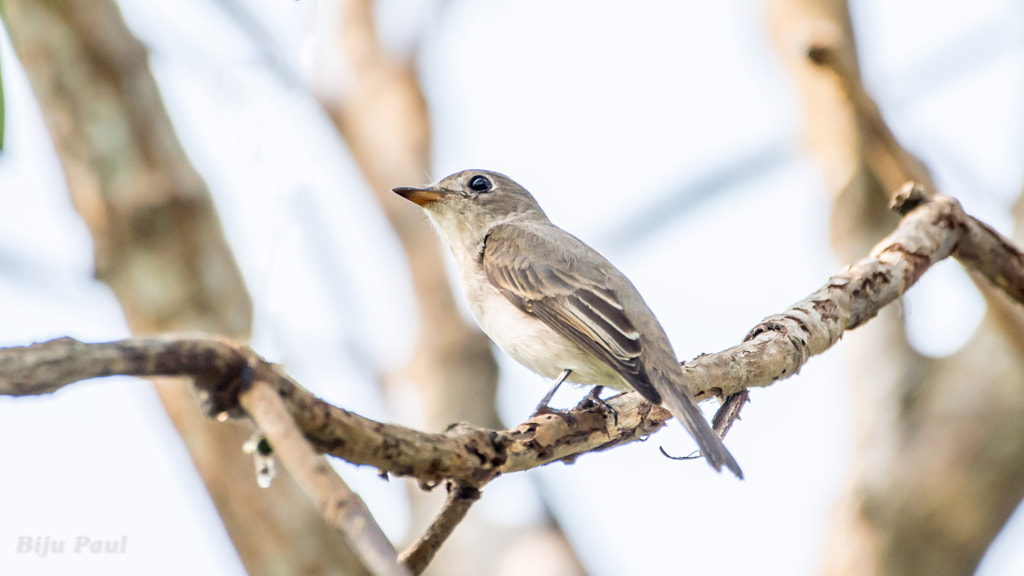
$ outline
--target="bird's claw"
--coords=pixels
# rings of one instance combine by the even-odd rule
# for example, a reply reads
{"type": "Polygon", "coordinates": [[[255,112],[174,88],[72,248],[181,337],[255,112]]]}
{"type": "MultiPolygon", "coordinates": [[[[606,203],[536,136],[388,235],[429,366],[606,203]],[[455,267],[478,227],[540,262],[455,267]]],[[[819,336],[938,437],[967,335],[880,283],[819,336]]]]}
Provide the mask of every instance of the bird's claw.
{"type": "Polygon", "coordinates": [[[577,406],[578,409],[585,409],[595,405],[613,416],[613,424],[617,426],[618,422],[618,413],[612,406],[599,397],[603,386],[595,386],[583,399],[577,406]]]}

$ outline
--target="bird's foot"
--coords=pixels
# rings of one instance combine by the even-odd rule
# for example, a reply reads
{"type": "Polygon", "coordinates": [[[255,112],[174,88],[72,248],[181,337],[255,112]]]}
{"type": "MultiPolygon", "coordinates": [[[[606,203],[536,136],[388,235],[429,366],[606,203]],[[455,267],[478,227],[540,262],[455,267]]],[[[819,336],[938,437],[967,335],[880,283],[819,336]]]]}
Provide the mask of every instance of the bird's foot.
{"type": "Polygon", "coordinates": [[[540,403],[536,408],[533,414],[531,415],[531,419],[539,416],[550,415],[554,414],[557,415],[564,415],[568,413],[568,411],[551,407],[544,403],[540,403]]]}
{"type": "Polygon", "coordinates": [[[602,386],[595,386],[581,401],[577,406],[578,409],[586,409],[592,406],[596,406],[608,413],[612,414],[614,426],[618,424],[618,415],[616,410],[599,396],[603,388],[602,386]]]}
{"type": "Polygon", "coordinates": [[[550,408],[549,404],[555,393],[572,372],[570,369],[565,369],[554,382],[553,385],[538,404],[532,417],[549,414],[558,413],[564,413],[565,411],[550,408]]]}

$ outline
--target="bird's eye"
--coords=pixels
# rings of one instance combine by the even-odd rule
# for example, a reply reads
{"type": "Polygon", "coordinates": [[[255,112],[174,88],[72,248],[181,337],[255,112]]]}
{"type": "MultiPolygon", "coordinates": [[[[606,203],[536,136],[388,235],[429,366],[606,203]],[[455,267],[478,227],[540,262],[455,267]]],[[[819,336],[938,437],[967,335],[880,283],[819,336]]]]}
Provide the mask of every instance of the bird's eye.
{"type": "Polygon", "coordinates": [[[484,176],[479,175],[472,178],[469,183],[469,188],[477,192],[486,192],[492,189],[493,186],[491,181],[484,176]]]}

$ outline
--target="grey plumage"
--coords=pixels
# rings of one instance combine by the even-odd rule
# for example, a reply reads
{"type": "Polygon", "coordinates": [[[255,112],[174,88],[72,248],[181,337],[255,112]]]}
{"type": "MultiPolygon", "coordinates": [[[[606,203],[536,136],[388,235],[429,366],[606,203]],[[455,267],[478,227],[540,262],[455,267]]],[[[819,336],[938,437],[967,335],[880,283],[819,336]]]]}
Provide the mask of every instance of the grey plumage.
{"type": "Polygon", "coordinates": [[[459,264],[460,277],[475,318],[488,336],[520,363],[551,379],[566,369],[572,370],[568,381],[636,390],[651,403],[665,406],[693,436],[707,460],[718,471],[724,466],[743,478],[739,466],[700,413],[685,384],[683,371],[660,324],[629,280],[597,251],[551,223],[530,193],[506,176],[488,171],[472,170],[453,174],[432,187],[420,188],[395,188],[396,192],[427,209],[459,264]]]}

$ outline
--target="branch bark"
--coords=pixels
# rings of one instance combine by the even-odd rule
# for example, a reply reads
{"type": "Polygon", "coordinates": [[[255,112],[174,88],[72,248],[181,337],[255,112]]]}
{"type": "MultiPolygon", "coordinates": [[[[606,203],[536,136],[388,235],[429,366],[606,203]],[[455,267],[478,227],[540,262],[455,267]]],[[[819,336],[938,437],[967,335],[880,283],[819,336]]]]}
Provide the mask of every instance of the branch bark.
{"type": "Polygon", "coordinates": [[[448,483],[448,497],[441,512],[419,540],[400,556],[400,561],[415,574],[421,574],[431,562],[440,548],[457,526],[465,517],[473,503],[480,499],[481,493],[477,488],[461,486],[453,483],[448,483]]]}

